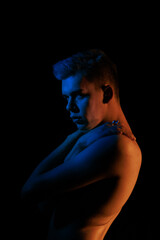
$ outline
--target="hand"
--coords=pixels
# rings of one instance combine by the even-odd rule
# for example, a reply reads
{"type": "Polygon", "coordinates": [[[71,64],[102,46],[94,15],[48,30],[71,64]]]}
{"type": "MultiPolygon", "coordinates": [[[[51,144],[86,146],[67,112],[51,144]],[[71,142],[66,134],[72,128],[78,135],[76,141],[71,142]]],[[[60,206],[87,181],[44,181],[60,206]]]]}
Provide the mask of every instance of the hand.
{"type": "Polygon", "coordinates": [[[76,138],[78,139],[71,151],[67,156],[65,160],[66,161],[70,160],[71,157],[75,156],[84,149],[91,144],[97,140],[103,137],[104,137],[117,134],[121,134],[122,132],[121,128],[119,124],[116,125],[116,124],[113,125],[109,123],[105,123],[105,124],[99,126],[93,129],[85,131],[79,130],[69,136],[72,138],[78,137],[76,138]]]}
{"type": "Polygon", "coordinates": [[[88,130],[82,130],[78,129],[78,130],[69,135],[68,136],[66,140],[70,142],[77,141],[80,137],[90,131],[88,130]]]}
{"type": "Polygon", "coordinates": [[[95,141],[103,137],[109,136],[112,135],[123,134],[122,127],[119,123],[120,122],[117,122],[113,124],[111,123],[106,123],[88,131],[85,135],[81,136],[78,140],[77,143],[82,146],[82,145],[86,147],[95,141]]]}

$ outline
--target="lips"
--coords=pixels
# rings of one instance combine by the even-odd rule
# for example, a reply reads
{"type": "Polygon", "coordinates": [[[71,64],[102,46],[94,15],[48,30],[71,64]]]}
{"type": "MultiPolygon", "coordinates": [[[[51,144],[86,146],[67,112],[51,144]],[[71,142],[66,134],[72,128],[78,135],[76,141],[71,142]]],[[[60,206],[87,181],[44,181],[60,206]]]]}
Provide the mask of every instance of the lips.
{"type": "Polygon", "coordinates": [[[76,117],[71,117],[73,122],[78,124],[82,124],[83,122],[82,118],[78,116],[76,117]]]}
{"type": "Polygon", "coordinates": [[[80,124],[84,124],[83,123],[82,119],[72,119],[74,123],[80,124]]]}

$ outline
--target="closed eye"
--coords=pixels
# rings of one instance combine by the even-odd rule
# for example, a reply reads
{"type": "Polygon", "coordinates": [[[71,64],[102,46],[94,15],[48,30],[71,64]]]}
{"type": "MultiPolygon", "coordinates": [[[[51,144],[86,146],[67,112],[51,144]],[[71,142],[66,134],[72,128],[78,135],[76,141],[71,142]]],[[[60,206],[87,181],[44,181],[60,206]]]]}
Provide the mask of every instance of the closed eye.
{"type": "Polygon", "coordinates": [[[87,94],[83,94],[81,93],[76,96],[81,97],[85,97],[86,95],[87,94]]]}
{"type": "MultiPolygon", "coordinates": [[[[85,97],[89,96],[89,94],[79,93],[75,94],[72,94],[72,100],[81,99],[85,98],[85,97]]],[[[69,97],[70,96],[64,95],[62,95],[64,100],[67,101],[68,101],[69,97]]]]}

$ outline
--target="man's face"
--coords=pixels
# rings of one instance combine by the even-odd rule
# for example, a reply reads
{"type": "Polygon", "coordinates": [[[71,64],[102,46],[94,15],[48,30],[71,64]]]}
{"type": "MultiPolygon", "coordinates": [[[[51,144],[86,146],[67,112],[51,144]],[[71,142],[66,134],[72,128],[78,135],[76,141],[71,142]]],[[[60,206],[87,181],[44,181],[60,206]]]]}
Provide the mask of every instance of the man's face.
{"type": "Polygon", "coordinates": [[[62,80],[62,94],[67,100],[67,104],[66,109],[70,112],[70,116],[74,122],[77,126],[78,129],[91,129],[95,127],[100,123],[102,122],[104,117],[105,111],[105,107],[103,103],[103,92],[101,88],[96,88],[94,83],[91,83],[87,81],[85,77],[83,77],[82,73],[78,73],[77,75],[71,76],[64,80],[62,80]]]}

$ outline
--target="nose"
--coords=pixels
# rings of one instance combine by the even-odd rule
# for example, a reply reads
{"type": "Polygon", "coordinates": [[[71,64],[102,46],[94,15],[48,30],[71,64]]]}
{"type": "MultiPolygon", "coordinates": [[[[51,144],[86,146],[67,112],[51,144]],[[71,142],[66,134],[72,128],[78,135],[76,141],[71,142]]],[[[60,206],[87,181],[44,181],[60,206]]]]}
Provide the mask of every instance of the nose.
{"type": "Polygon", "coordinates": [[[68,101],[66,108],[67,111],[71,111],[77,113],[75,112],[79,112],[79,110],[76,104],[73,99],[69,98],[68,101]]]}

